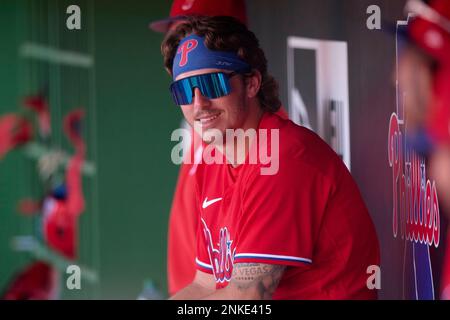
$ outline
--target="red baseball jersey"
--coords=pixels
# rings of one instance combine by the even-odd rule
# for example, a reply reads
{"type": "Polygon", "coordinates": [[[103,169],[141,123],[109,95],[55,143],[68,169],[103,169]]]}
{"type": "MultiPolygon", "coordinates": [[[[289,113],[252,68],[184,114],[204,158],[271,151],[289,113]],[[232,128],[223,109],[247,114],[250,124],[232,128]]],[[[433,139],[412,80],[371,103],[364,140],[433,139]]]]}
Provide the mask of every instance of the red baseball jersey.
{"type": "Polygon", "coordinates": [[[372,299],[377,297],[377,292],[367,289],[367,268],[371,265],[379,265],[379,245],[374,226],[354,180],[341,160],[332,149],[313,132],[273,114],[265,113],[258,129],[268,129],[268,150],[272,152],[272,162],[279,160],[278,173],[271,175],[262,175],[260,169],[270,165],[245,163],[237,167],[225,164],[200,165],[196,173],[198,204],[200,220],[197,236],[197,268],[214,275],[217,288],[226,287],[232,276],[233,263],[248,263],[281,264],[287,267],[274,294],[273,299],[372,299]],[[276,147],[270,143],[272,129],[278,129],[279,139],[279,151],[277,156],[276,147]]]}
{"type": "MultiPolygon", "coordinates": [[[[194,278],[196,270],[196,265],[195,261],[196,253],[196,235],[198,220],[197,199],[195,185],[195,176],[198,166],[196,163],[201,163],[201,143],[193,140],[201,138],[194,133],[190,148],[190,155],[194,163],[183,163],[180,168],[178,179],[174,195],[169,219],[168,240],[168,286],[169,294],[172,295],[192,282],[194,278]],[[197,145],[200,147],[195,149],[197,145]]],[[[280,108],[277,114],[284,119],[289,118],[284,108],[280,108]]]]}

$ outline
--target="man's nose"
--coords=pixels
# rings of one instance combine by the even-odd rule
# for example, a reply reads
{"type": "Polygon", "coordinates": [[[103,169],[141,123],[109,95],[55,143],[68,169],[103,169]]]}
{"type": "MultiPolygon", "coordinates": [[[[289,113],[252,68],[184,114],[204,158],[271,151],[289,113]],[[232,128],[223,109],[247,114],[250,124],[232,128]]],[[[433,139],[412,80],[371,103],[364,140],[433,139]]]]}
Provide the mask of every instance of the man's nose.
{"type": "Polygon", "coordinates": [[[194,108],[205,108],[210,106],[210,101],[208,97],[203,96],[199,88],[194,88],[193,94],[193,102],[194,108]]]}

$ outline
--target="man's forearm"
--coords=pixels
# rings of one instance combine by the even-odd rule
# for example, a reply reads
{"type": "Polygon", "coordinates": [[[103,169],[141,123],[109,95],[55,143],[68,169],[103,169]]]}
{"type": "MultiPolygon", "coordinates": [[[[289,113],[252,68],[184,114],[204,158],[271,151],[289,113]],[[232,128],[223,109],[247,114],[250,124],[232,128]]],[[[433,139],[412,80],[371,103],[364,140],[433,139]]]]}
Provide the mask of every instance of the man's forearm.
{"type": "Polygon", "coordinates": [[[173,296],[171,299],[182,300],[226,300],[230,299],[243,300],[252,299],[250,300],[271,299],[274,292],[285,270],[285,265],[276,265],[253,263],[238,263],[233,266],[233,275],[229,284],[225,288],[215,290],[215,282],[212,276],[198,271],[193,282],[173,296]]]}
{"type": "Polygon", "coordinates": [[[233,290],[231,286],[228,286],[222,289],[214,290],[209,290],[205,288],[193,283],[183,289],[169,299],[176,300],[254,300],[263,299],[263,297],[259,295],[256,289],[245,290],[241,292],[240,290],[233,290]]]}
{"type": "Polygon", "coordinates": [[[174,300],[198,300],[203,299],[208,296],[214,293],[216,291],[204,287],[200,285],[193,282],[178,292],[169,299],[174,300]]]}
{"type": "Polygon", "coordinates": [[[217,290],[211,290],[194,283],[192,283],[186,287],[178,292],[169,299],[174,300],[218,300],[241,299],[253,299],[250,297],[240,297],[238,298],[233,296],[226,288],[217,290]]]}

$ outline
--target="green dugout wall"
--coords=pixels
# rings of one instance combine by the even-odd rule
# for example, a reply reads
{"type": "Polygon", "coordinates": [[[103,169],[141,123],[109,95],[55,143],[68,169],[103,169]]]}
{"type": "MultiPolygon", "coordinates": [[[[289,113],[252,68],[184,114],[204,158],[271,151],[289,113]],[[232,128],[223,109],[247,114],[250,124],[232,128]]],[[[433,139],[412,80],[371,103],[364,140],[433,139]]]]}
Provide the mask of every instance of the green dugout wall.
{"type": "MultiPolygon", "coordinates": [[[[145,280],[152,280],[161,292],[166,296],[166,243],[168,215],[178,169],[170,160],[170,153],[173,143],[169,140],[172,130],[178,127],[181,117],[179,110],[171,103],[167,88],[170,79],[163,69],[159,46],[163,36],[147,29],[148,21],[166,16],[170,6],[169,1],[71,1],[39,0],[19,1],[7,0],[0,3],[0,114],[24,110],[20,104],[23,96],[36,93],[44,88],[48,88],[52,120],[52,134],[51,147],[73,152],[61,130],[62,118],[69,110],[81,106],[87,111],[83,128],[88,147],[87,159],[88,166],[83,175],[84,192],[87,206],[80,219],[79,259],[76,263],[86,268],[88,276],[82,278],[82,289],[69,291],[62,286],[61,297],[71,299],[136,299],[141,291],[145,280]],[[81,8],[81,30],[67,30],[66,25],[66,8],[74,3],[81,8]]],[[[38,177],[36,155],[28,149],[23,148],[12,152],[0,161],[0,290],[4,289],[13,275],[40,254],[14,250],[12,240],[21,235],[37,235],[37,219],[22,216],[16,211],[17,202],[24,197],[38,198],[43,195],[43,188],[38,177]]],[[[43,257],[54,263],[60,261],[47,252],[43,257]]],[[[60,266],[63,285],[67,277],[64,267],[60,266]]]]}

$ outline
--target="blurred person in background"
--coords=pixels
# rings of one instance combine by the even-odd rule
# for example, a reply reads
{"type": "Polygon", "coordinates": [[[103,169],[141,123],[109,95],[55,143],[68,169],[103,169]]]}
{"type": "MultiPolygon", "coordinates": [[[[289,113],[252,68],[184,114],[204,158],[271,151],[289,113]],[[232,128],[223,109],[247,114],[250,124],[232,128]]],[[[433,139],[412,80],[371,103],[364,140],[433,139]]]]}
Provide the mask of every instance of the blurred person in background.
{"type": "MultiPolygon", "coordinates": [[[[423,1],[419,0],[408,0],[404,11],[414,14],[414,18],[409,22],[407,38],[411,41],[402,53],[399,64],[399,81],[406,93],[404,101],[408,141],[417,151],[429,159],[429,169],[431,177],[435,180],[439,196],[440,206],[447,216],[447,221],[450,216],[450,1],[444,0],[423,1]]],[[[447,231],[446,251],[441,280],[441,299],[450,299],[450,237],[447,231]]]]}

